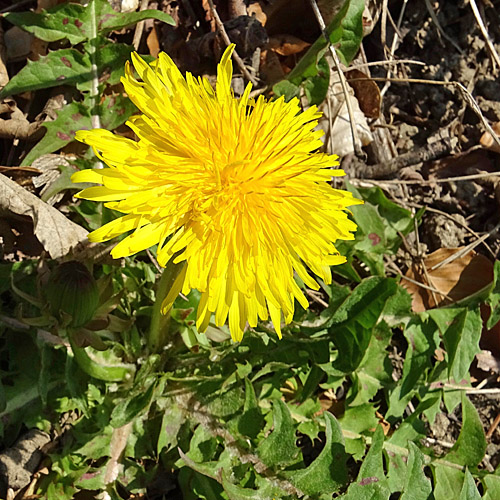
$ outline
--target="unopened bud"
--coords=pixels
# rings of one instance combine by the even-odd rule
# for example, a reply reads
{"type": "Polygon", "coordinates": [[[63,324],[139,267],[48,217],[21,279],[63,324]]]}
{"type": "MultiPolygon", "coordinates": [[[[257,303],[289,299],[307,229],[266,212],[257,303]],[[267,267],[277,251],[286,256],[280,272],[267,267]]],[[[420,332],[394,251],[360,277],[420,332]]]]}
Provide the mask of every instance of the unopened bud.
{"type": "Polygon", "coordinates": [[[75,261],[68,261],[56,266],[52,272],[48,282],[45,295],[50,306],[52,312],[56,317],[60,317],[62,312],[72,317],[69,326],[75,327],[79,327],[85,324],[92,319],[98,306],[99,296],[96,281],[88,270],[86,266],[79,262],[75,261]]]}

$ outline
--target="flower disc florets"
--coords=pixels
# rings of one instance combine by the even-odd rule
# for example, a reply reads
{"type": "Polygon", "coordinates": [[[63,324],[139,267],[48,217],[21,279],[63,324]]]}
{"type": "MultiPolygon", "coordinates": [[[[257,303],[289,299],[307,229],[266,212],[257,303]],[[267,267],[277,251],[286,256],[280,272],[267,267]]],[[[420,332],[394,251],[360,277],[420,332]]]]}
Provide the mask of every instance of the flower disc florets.
{"type": "Polygon", "coordinates": [[[77,195],[81,198],[107,202],[105,206],[126,214],[89,234],[91,241],[105,241],[126,232],[134,231],[113,249],[112,256],[118,258],[131,255],[158,243],[158,261],[163,267],[175,256],[175,263],[185,263],[163,305],[164,312],[168,310],[181,290],[186,295],[192,288],[201,291],[197,320],[197,328],[204,332],[214,312],[216,325],[223,325],[228,318],[232,339],[241,340],[246,324],[256,327],[258,319],[267,320],[269,315],[280,337],[281,312],[287,324],[293,319],[295,298],[307,309],[308,301],[294,280],[294,271],[310,288],[319,288],[306,267],[328,284],[331,280],[330,266],[344,262],[333,244],[338,239],[351,239],[356,226],[347,216],[346,207],[359,203],[350,193],[332,188],[328,183],[332,176],[345,175],[342,170],[331,170],[338,164],[337,157],[315,152],[322,145],[320,132],[313,130],[320,115],[314,106],[301,113],[298,99],[268,101],[262,96],[255,100],[250,97],[250,83],[240,98],[235,98],[231,89],[232,69],[231,59],[233,44],[225,52],[219,65],[216,90],[204,79],[182,74],[164,52],[150,65],[133,53],[134,66],[142,81],[136,80],[129,65],[122,80],[127,93],[142,113],[127,121],[140,140],[135,141],[115,135],[105,130],[78,131],[77,139],[90,145],[109,168],[80,171],[73,176],[74,182],[95,182],[103,185],[86,189],[77,195]]]}

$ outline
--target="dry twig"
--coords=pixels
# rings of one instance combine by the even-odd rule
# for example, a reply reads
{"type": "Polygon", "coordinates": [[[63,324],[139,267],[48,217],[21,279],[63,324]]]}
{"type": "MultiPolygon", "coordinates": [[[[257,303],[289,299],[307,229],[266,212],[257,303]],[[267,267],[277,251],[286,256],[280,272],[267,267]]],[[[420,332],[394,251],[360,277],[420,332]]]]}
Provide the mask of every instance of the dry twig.
{"type": "MultiPolygon", "coordinates": [[[[132,44],[137,52],[139,50],[139,46],[141,42],[143,31],[144,31],[145,21],[143,20],[144,21],[139,21],[136,26],[136,27],[132,44]]],[[[149,0],[141,0],[141,3],[139,9],[141,11],[143,11],[147,9],[149,4],[149,0]]]]}
{"type": "MultiPolygon", "coordinates": [[[[231,41],[229,38],[222,22],[218,14],[215,6],[212,0],[208,0],[211,12],[216,24],[218,30],[227,46],[231,45],[231,41]]],[[[253,77],[245,66],[244,62],[238,54],[236,50],[233,50],[232,56],[235,61],[245,77],[249,81],[254,85],[257,85],[257,80],[253,77]]]]}
{"type": "Polygon", "coordinates": [[[487,440],[491,439],[492,436],[494,432],[497,428],[500,423],[500,411],[495,418],[492,424],[486,434],[486,436],[485,436],[487,440]]]}
{"type": "Polygon", "coordinates": [[[421,163],[438,159],[448,155],[452,150],[452,146],[450,140],[443,139],[436,142],[400,155],[396,157],[391,161],[362,168],[355,174],[360,178],[381,179],[397,173],[403,168],[421,163]]]}
{"type": "Polygon", "coordinates": [[[498,223],[493,229],[483,235],[478,239],[472,242],[447,258],[435,265],[431,268],[431,272],[443,266],[452,262],[461,257],[467,255],[471,251],[477,246],[488,238],[496,231],[500,228],[500,223],[498,223]]]}
{"type": "MultiPolygon", "coordinates": [[[[451,214],[435,208],[431,207],[425,206],[426,211],[432,212],[442,216],[446,217],[451,220],[457,225],[461,227],[471,234],[475,238],[479,239],[480,235],[469,227],[468,225],[463,223],[451,214]]],[[[487,243],[483,239],[482,243],[494,259],[496,258],[496,254],[487,243]]],[[[412,207],[420,209],[425,207],[423,205],[413,202],[406,201],[405,204],[412,207]]]]}
{"type": "MultiPolygon", "coordinates": [[[[397,44],[399,40],[399,32],[408,0],[404,0],[398,19],[397,26],[395,26],[395,32],[394,37],[392,41],[390,52],[390,56],[393,57],[395,53],[397,44]]],[[[381,92],[381,96],[384,96],[390,86],[390,79],[392,71],[390,67],[386,75],[387,79],[386,82],[381,92]]],[[[386,8],[384,14],[390,17],[390,14],[387,8],[387,5],[385,5],[386,8]]],[[[383,33],[384,43],[385,46],[385,33],[383,33]]]]}
{"type": "Polygon", "coordinates": [[[470,5],[473,11],[475,17],[480,29],[492,57],[496,63],[500,69],[500,57],[493,44],[489,35],[482,19],[478,8],[475,0],[469,0],[470,5]]]}
{"type": "Polygon", "coordinates": [[[387,180],[379,181],[372,179],[362,179],[350,178],[349,181],[356,185],[361,185],[363,182],[375,184],[381,186],[384,184],[408,185],[412,185],[416,184],[421,185],[432,185],[438,183],[456,182],[461,181],[466,181],[491,177],[500,177],[500,172],[488,172],[481,174],[474,174],[440,179],[426,180],[417,180],[419,179],[411,180],[387,180]]]}
{"type": "Polygon", "coordinates": [[[425,0],[426,6],[432,20],[436,26],[440,34],[449,42],[454,46],[461,55],[465,55],[463,50],[461,48],[444,30],[440,24],[432,6],[429,0],[425,0]]]}
{"type": "Polygon", "coordinates": [[[358,135],[354,118],[354,113],[351,101],[351,97],[348,91],[348,84],[340,66],[340,61],[335,49],[331,44],[322,15],[315,0],[309,0],[316,17],[322,33],[327,43],[335,65],[340,81],[345,98],[345,100],[349,117],[351,131],[354,150],[355,153],[358,158],[364,159],[365,157],[361,147],[361,142],[358,135]]]}

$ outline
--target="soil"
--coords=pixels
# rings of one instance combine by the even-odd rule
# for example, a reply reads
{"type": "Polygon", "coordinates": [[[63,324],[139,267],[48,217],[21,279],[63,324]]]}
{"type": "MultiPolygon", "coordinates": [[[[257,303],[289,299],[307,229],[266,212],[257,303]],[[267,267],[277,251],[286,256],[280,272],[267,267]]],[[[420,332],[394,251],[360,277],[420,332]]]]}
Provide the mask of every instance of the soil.
{"type": "MultiPolygon", "coordinates": [[[[432,2],[440,29],[431,18],[425,2],[408,2],[399,33],[402,38],[396,45],[396,59],[425,62],[425,65],[403,64],[393,74],[393,78],[454,82],[460,83],[471,92],[486,118],[493,123],[500,121],[500,85],[497,81],[498,74],[468,2],[441,2],[432,2]],[[441,34],[440,28],[461,48],[462,54],[441,34]]],[[[498,153],[477,149],[483,130],[479,118],[470,108],[461,93],[450,85],[403,83],[391,83],[382,101],[385,121],[390,124],[391,137],[399,155],[428,146],[437,137],[451,137],[459,139],[451,155],[426,164],[418,163],[405,170],[404,176],[409,179],[420,173],[422,180],[445,178],[495,171],[500,167],[498,153]]],[[[401,192],[400,186],[385,187],[402,205],[419,204],[445,212],[475,231],[481,232],[493,229],[497,222],[498,201],[495,196],[496,183],[483,179],[462,182],[408,186],[407,192],[401,192]]],[[[455,247],[471,242],[471,234],[450,218],[429,211],[424,215],[420,233],[420,241],[426,244],[429,253],[443,247],[455,247]]],[[[380,41],[382,23],[378,23],[375,30],[364,42],[368,60],[384,60],[384,54],[380,41]]],[[[491,9],[485,9],[486,21],[493,31],[490,36],[496,32],[498,13],[491,9]]],[[[392,2],[390,10],[393,19],[398,19],[403,2],[392,2]]],[[[496,255],[499,248],[498,230],[489,240],[496,255]]],[[[380,66],[372,70],[372,77],[385,77],[387,69],[380,66]]],[[[387,45],[391,45],[394,34],[393,26],[387,22],[387,45]]]]}

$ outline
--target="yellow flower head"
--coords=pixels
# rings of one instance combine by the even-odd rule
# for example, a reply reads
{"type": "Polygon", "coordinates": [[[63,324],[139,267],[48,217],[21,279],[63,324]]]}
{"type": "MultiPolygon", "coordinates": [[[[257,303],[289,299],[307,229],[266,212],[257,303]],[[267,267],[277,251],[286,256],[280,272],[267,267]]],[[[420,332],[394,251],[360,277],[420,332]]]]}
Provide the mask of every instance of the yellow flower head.
{"type": "Polygon", "coordinates": [[[129,64],[122,82],[127,93],[142,113],[129,119],[128,125],[138,137],[137,142],[101,129],[77,132],[77,139],[93,147],[97,155],[109,168],[80,171],[73,175],[73,182],[94,182],[102,185],[85,189],[78,194],[80,198],[106,202],[106,206],[126,215],[92,232],[88,237],[95,242],[105,241],[132,230],[111,252],[114,258],[126,257],[158,243],[157,261],[164,267],[175,255],[175,263],[185,263],[163,305],[163,312],[168,311],[180,290],[186,295],[192,288],[202,292],[197,314],[197,329],[205,331],[214,312],[216,325],[223,325],[228,317],[232,339],[241,340],[247,323],[253,327],[270,316],[279,337],[282,312],[286,323],[292,321],[295,298],[306,309],[309,303],[294,279],[294,270],[308,287],[319,289],[307,268],[328,284],[331,280],[330,266],[344,262],[333,244],[338,239],[352,239],[356,226],[347,216],[346,207],[359,203],[350,193],[332,188],[328,183],[332,176],[344,175],[344,171],[330,168],[338,164],[337,157],[315,152],[322,144],[320,131],[313,131],[320,114],[314,106],[301,113],[297,99],[268,101],[263,97],[250,99],[250,83],[241,98],[235,98],[231,89],[233,44],[222,55],[215,91],[206,79],[182,75],[171,59],[163,52],[151,65],[133,53],[134,67],[142,81],[136,80],[129,64]]]}

